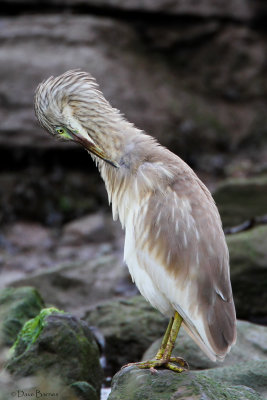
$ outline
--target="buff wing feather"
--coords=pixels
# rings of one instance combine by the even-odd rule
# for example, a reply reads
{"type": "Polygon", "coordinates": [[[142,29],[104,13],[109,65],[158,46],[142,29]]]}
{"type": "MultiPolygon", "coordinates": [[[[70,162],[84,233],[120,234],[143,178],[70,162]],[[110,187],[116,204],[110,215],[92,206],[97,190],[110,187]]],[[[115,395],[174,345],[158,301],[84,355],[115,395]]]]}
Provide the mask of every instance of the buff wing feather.
{"type": "Polygon", "coordinates": [[[236,340],[235,313],[229,274],[229,255],[222,230],[220,217],[211,195],[204,185],[198,180],[193,183],[183,184],[181,192],[179,181],[174,182],[166,188],[165,192],[153,192],[140,207],[136,207],[136,212],[133,211],[132,223],[126,225],[126,236],[131,237],[128,241],[128,254],[131,247],[130,256],[124,256],[132,275],[140,291],[151,303],[155,307],[165,314],[171,314],[173,309],[178,311],[183,318],[185,328],[189,334],[209,357],[212,361],[223,360],[236,340]],[[210,213],[204,212],[208,208],[210,213]],[[187,189],[191,191],[188,196],[187,189]]]}

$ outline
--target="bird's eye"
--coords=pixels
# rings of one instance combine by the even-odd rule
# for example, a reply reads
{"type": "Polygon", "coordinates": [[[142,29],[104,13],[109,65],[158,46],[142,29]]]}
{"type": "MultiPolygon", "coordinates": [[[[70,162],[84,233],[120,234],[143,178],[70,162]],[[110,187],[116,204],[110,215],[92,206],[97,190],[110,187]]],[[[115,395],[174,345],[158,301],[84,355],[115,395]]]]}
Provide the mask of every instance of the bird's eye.
{"type": "Polygon", "coordinates": [[[57,133],[62,135],[62,134],[66,133],[66,130],[65,129],[61,127],[59,127],[55,128],[55,129],[57,133]]]}
{"type": "Polygon", "coordinates": [[[60,127],[55,127],[55,131],[62,137],[66,139],[72,139],[72,137],[70,133],[66,128],[59,126],[60,127]]]}

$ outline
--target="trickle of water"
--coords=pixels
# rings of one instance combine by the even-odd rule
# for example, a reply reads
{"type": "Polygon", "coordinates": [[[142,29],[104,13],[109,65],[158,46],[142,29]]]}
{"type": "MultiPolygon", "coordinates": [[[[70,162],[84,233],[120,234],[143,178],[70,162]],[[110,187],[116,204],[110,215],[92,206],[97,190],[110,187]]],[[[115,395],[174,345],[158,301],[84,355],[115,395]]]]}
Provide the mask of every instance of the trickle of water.
{"type": "Polygon", "coordinates": [[[109,395],[111,391],[111,388],[102,388],[101,391],[101,400],[107,400],[109,395]]]}

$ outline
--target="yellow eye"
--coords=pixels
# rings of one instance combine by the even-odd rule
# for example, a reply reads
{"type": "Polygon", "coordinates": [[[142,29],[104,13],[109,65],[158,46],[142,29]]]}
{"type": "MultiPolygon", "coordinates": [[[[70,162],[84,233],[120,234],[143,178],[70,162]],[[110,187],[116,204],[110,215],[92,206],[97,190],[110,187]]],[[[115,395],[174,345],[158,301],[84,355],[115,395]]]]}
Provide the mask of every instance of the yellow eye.
{"type": "Polygon", "coordinates": [[[65,132],[65,129],[61,127],[59,127],[55,129],[57,133],[62,134],[66,133],[65,132]]]}
{"type": "Polygon", "coordinates": [[[57,127],[56,126],[55,131],[64,138],[67,139],[72,139],[71,133],[68,131],[69,130],[63,127],[57,127]]]}

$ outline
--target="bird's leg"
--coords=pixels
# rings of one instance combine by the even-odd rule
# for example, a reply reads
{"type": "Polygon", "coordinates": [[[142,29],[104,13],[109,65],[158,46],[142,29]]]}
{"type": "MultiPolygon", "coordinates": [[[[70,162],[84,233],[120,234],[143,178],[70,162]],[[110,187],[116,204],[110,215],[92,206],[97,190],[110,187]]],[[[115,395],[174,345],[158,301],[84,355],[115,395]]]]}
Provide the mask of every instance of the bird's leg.
{"type": "Polygon", "coordinates": [[[126,365],[121,368],[134,365],[142,369],[148,368],[152,371],[159,367],[163,367],[171,370],[175,372],[182,372],[186,368],[188,368],[188,365],[186,361],[179,357],[170,357],[182,322],[182,317],[176,311],[174,316],[169,323],[161,344],[160,348],[155,357],[155,359],[141,362],[131,363],[126,365]],[[172,364],[173,362],[181,365],[181,367],[177,367],[177,365],[172,364]]]}
{"type": "Polygon", "coordinates": [[[162,359],[164,353],[169,339],[170,334],[174,320],[174,319],[172,316],[169,322],[168,326],[165,332],[163,339],[161,343],[161,345],[155,357],[156,360],[162,359]]]}
{"type": "MultiPolygon", "coordinates": [[[[171,354],[173,350],[177,336],[181,326],[183,320],[179,313],[175,311],[173,322],[169,335],[165,349],[165,350],[161,358],[166,364],[165,366],[169,369],[173,370],[176,372],[180,372],[182,371],[177,371],[177,367],[177,366],[173,365],[168,362],[175,362],[181,365],[181,367],[189,368],[188,364],[183,358],[177,357],[171,357],[171,354]]],[[[178,368],[178,370],[180,370],[180,368],[178,368]]]]}

